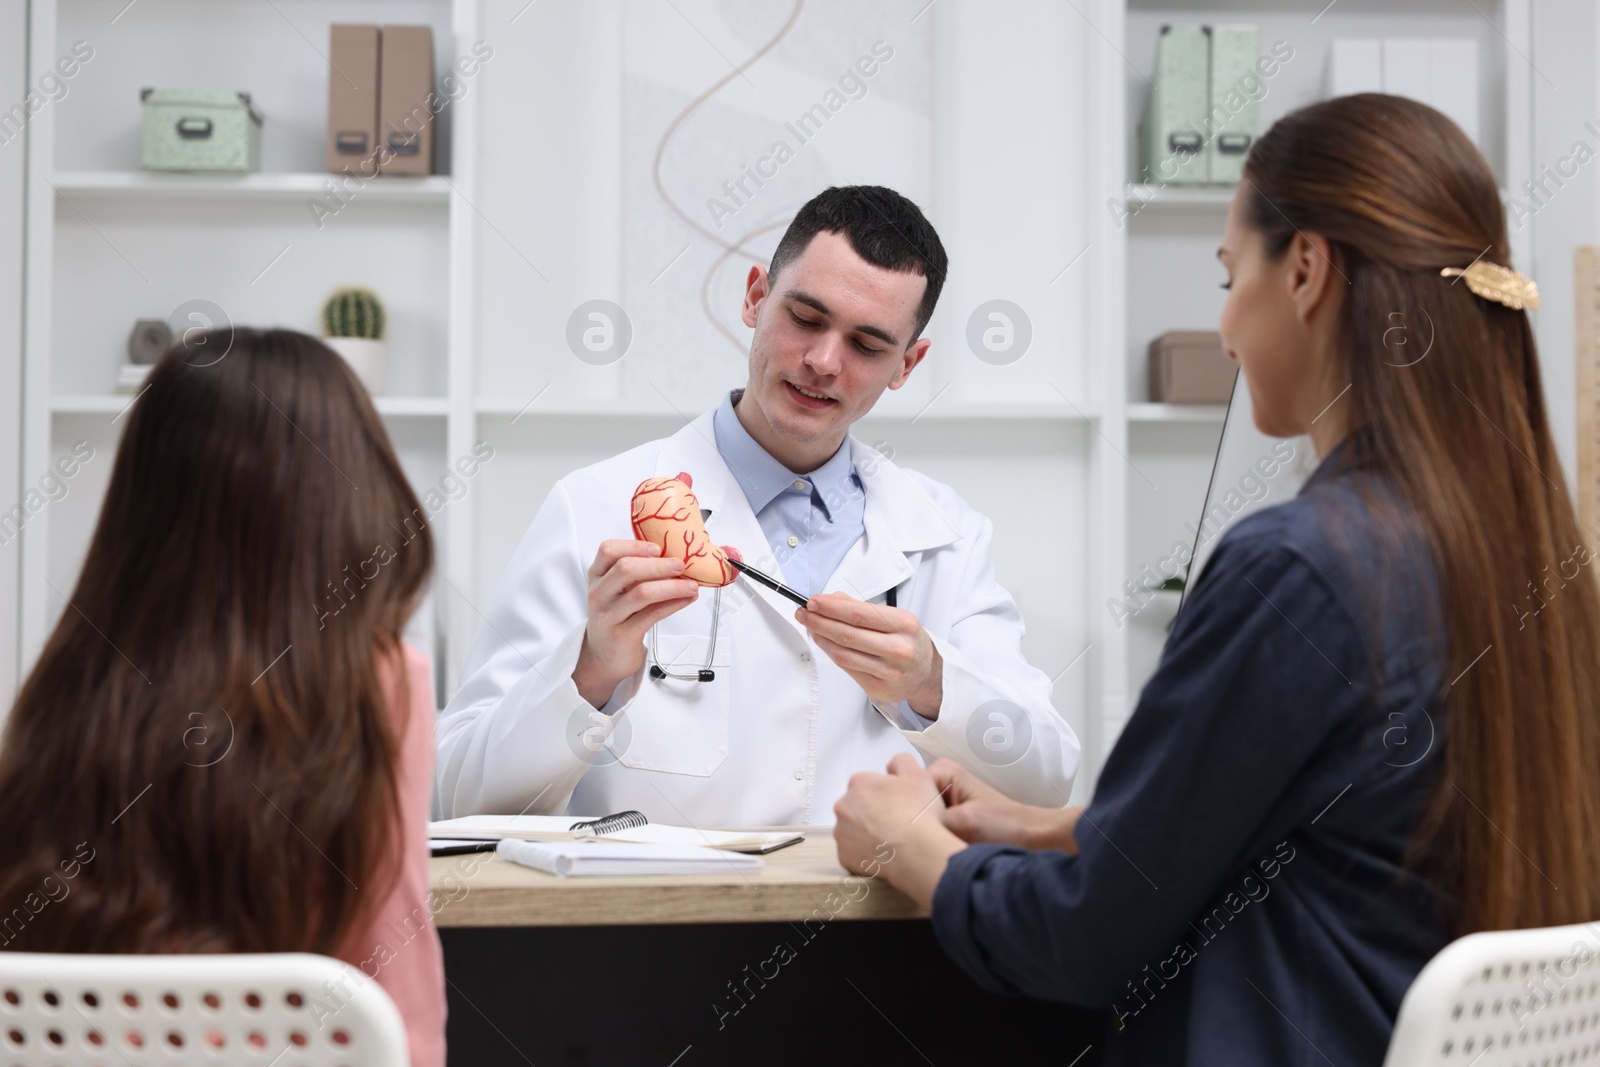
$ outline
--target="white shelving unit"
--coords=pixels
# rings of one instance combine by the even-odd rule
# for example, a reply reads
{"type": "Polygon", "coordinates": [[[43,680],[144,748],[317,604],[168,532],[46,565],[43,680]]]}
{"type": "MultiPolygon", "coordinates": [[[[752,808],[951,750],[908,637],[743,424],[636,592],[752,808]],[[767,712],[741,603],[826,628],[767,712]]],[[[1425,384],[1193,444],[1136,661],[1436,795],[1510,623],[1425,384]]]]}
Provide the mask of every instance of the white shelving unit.
{"type": "MultiPolygon", "coordinates": [[[[390,305],[389,375],[394,394],[374,398],[409,476],[420,491],[437,483],[473,442],[471,280],[476,227],[471,224],[476,96],[471,87],[438,116],[440,174],[423,178],[379,177],[341,195],[346,202],[319,224],[310,204],[330,205],[334,176],[323,171],[328,24],[339,21],[427,24],[434,29],[436,79],[477,37],[478,4],[464,0],[237,0],[199,5],[181,0],[30,0],[30,69],[47,70],[80,39],[93,49],[63,96],[29,122],[23,470],[42,470],[80,439],[96,451],[61,499],[30,519],[21,536],[20,659],[25,672],[63,609],[77,575],[109,473],[122,416],[137,398],[112,391],[134,319],[167,317],[185,300],[208,299],[236,325],[287,325],[314,333],[322,298],[336,284],[368,284],[390,305]],[[154,84],[247,90],[265,114],[262,172],[245,175],[186,175],[138,171],[139,89],[154,84]]],[[[472,570],[469,513],[454,506],[435,520],[441,578],[465,588],[472,570]]],[[[443,663],[460,657],[447,635],[466,625],[436,580],[434,597],[414,633],[443,663]]]]}
{"type": "MultiPolygon", "coordinates": [[[[1479,42],[1481,144],[1503,187],[1517,188],[1531,169],[1526,130],[1531,126],[1530,9],[1526,0],[1471,4],[1426,0],[1401,5],[1382,0],[1345,0],[1327,7],[1261,0],[1209,3],[1204,0],[1128,0],[1104,23],[1108,48],[1127,56],[1104,87],[1103,107],[1123,115],[1117,173],[1106,176],[1107,194],[1125,205],[1123,225],[1108,229],[1121,263],[1119,300],[1103,305],[1117,339],[1109,349],[1121,355],[1127,424],[1126,511],[1120,535],[1126,554],[1115,572],[1114,585],[1137,580],[1143,567],[1167,556],[1175,542],[1193,540],[1186,525],[1198,517],[1226,409],[1146,403],[1146,348],[1152,339],[1168,329],[1214,329],[1225,295],[1218,287],[1225,275],[1213,259],[1234,194],[1232,187],[1143,184],[1134,134],[1145,106],[1158,33],[1163,24],[1256,24],[1264,53],[1277,41],[1287,41],[1295,53],[1267,83],[1260,116],[1263,131],[1285,113],[1319,98],[1328,42],[1341,37],[1470,37],[1479,42]]],[[[1111,744],[1157,663],[1178,598],[1160,595],[1121,628],[1103,617],[1103,632],[1122,671],[1110,666],[1102,695],[1102,747],[1111,744]]],[[[1518,248],[1519,263],[1531,263],[1533,249],[1518,248]]]]}
{"type": "MultiPolygon", "coordinates": [[[[697,307],[652,308],[655,278],[709,247],[686,228],[650,245],[630,193],[650,181],[651,150],[617,136],[659,100],[692,98],[753,50],[758,19],[738,29],[710,2],[532,5],[460,0],[30,0],[30,67],[43,71],[80,38],[96,49],[65,97],[30,120],[23,472],[38,472],[82,438],[97,450],[67,496],[31,520],[23,533],[19,663],[26,672],[74,584],[129,397],[111,392],[125,337],[135,318],[163,317],[188,298],[212,299],[241,324],[281,324],[313,331],[322,296],[336,283],[370,283],[391,307],[391,395],[376,400],[416,487],[430,488],[481,440],[495,457],[435,521],[442,555],[434,602],[441,693],[449,694],[487,598],[549,485],[571,469],[675,430],[743,376],[737,359],[712,360],[672,332],[697,307]],[[441,116],[439,176],[371,181],[319,230],[305,205],[321,195],[328,23],[431,23],[440,71],[481,38],[496,55],[441,116]],[[152,175],[137,171],[138,89],[162,84],[245,89],[266,113],[262,173],[239,177],[152,175]],[[631,300],[637,347],[617,366],[583,366],[566,351],[565,320],[584,299],[631,300]],[[624,103],[642,76],[659,92],[624,103]]],[[[1172,605],[1162,601],[1120,627],[1107,606],[1197,518],[1224,409],[1147,402],[1145,348],[1164,329],[1214,327],[1223,296],[1214,257],[1232,190],[1138,185],[1134,136],[1162,23],[1255,22],[1264,46],[1283,38],[1296,49],[1262,102],[1262,126],[1317,96],[1327,43],[1339,36],[1475,36],[1480,42],[1485,147],[1504,186],[1516,189],[1529,171],[1528,0],[1344,0],[1323,10],[1286,0],[1086,0],[1075,7],[1042,0],[996,5],[944,0],[915,19],[889,4],[863,3],[860,50],[879,33],[898,50],[848,121],[889,113],[895,127],[927,123],[926,167],[909,178],[866,148],[847,173],[806,157],[793,165],[815,188],[858,181],[910,182],[952,251],[952,273],[931,328],[935,352],[903,391],[885,397],[858,432],[894,447],[897,460],[950,483],[995,521],[995,568],[1029,619],[1028,656],[1056,680],[1056,705],[1082,735],[1086,757],[1075,799],[1084,799],[1158,657],[1172,605]],[[1037,348],[1013,367],[987,367],[966,352],[967,315],[996,295],[1027,303],[1037,348]]],[[[798,115],[856,54],[818,60],[811,81],[792,62],[751,70],[750,82],[798,115]]],[[[715,129],[705,145],[752,135],[733,122],[715,129]]],[[[737,306],[708,281],[700,296],[737,306]]],[[[755,241],[770,252],[777,228],[755,241]]]]}

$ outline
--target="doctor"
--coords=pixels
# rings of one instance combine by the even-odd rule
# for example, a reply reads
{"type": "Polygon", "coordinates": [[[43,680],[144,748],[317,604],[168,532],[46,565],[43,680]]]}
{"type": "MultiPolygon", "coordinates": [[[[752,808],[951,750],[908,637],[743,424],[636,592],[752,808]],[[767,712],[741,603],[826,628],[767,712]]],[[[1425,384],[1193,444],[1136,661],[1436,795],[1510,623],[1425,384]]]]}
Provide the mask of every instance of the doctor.
{"type": "Polygon", "coordinates": [[[1017,801],[1059,807],[1067,802],[1078,758],[1077,738],[1050,705],[1051,681],[1020,654],[1023,621],[1011,597],[994,579],[990,558],[991,523],[947,487],[896,465],[848,433],[887,388],[899,389],[930,348],[921,332],[932,314],[948,263],[938,236],[914,203],[883,187],[830,188],[801,208],[774,254],[770,271],[751,267],[741,317],[754,331],[746,386],[669,438],[646,444],[561,479],[545,500],[503,576],[465,665],[465,681],[437,723],[439,816],[518,812],[598,815],[636,808],[654,821],[690,825],[771,825],[828,823],[852,773],[881,766],[898,752],[953,760],[1017,801]],[[689,473],[709,535],[810,599],[804,609],[744,577],[722,590],[702,588],[653,545],[632,539],[629,500],[641,480],[689,473]]]}

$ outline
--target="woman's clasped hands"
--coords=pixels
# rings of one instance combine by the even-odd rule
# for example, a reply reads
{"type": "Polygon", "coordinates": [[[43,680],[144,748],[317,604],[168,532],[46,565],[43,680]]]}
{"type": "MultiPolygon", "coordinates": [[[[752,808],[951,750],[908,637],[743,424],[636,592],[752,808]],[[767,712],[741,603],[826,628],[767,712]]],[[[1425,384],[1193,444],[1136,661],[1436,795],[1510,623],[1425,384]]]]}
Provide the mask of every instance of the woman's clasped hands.
{"type": "Polygon", "coordinates": [[[912,754],[899,754],[890,761],[887,774],[860,772],[851,777],[847,793],[836,802],[834,835],[840,864],[852,872],[868,872],[884,878],[925,910],[931,910],[934,891],[950,857],[972,843],[993,843],[1076,852],[1075,829],[1081,807],[1048,808],[1033,806],[1010,799],[968,769],[948,759],[940,759],[925,769],[912,754]]]}

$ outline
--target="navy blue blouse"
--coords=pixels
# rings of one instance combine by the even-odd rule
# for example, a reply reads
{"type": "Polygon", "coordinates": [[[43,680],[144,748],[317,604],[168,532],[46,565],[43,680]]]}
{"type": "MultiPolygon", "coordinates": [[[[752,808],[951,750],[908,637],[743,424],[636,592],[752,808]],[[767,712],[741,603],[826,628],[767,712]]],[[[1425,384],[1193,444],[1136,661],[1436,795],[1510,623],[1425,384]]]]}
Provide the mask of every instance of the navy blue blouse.
{"type": "Polygon", "coordinates": [[[950,956],[984,988],[1112,1010],[1105,1063],[1269,1065],[1380,1065],[1401,999],[1419,970],[1448,940],[1450,904],[1405,864],[1407,849],[1437,782],[1444,738],[1445,651],[1435,570],[1394,492],[1361,458],[1359,438],[1333,450],[1294,499],[1245,518],[1225,534],[1195,587],[1077,826],[1078,855],[994,845],[973,845],[952,858],[933,899],[933,930],[950,956]]]}

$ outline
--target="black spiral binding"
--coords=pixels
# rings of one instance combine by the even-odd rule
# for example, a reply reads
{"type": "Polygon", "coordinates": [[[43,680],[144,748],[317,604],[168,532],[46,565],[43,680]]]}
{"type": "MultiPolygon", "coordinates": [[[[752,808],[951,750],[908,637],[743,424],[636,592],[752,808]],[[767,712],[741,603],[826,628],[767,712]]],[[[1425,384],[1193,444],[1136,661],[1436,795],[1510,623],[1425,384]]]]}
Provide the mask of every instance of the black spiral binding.
{"type": "Polygon", "coordinates": [[[645,815],[634,809],[595,819],[576,822],[570,827],[570,832],[600,835],[616,831],[637,828],[647,825],[648,821],[645,815]]]}

